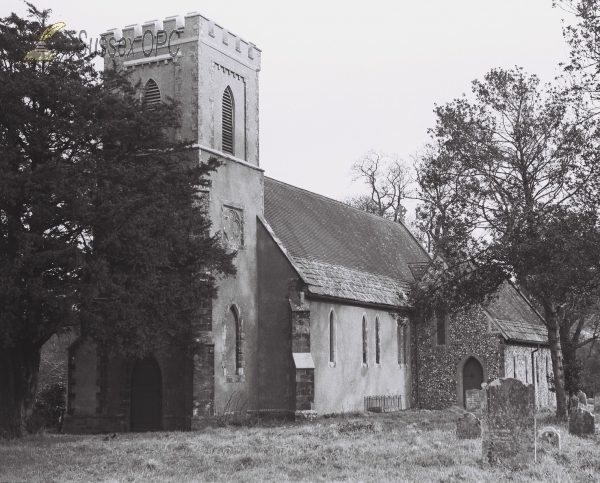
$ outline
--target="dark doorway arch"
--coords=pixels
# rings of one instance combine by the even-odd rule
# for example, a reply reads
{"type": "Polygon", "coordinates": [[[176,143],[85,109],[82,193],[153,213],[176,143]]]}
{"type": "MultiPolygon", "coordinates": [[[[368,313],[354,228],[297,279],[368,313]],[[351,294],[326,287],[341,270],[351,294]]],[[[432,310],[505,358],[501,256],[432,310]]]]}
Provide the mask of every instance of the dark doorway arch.
{"type": "Polygon", "coordinates": [[[464,363],[462,374],[463,384],[463,406],[466,405],[466,391],[469,389],[477,389],[482,390],[481,385],[484,381],[484,371],[482,366],[476,358],[471,357],[464,363]]]}
{"type": "Polygon", "coordinates": [[[162,411],[162,378],[160,369],[155,359],[151,357],[137,361],[132,372],[131,379],[131,404],[130,431],[152,431],[161,429],[162,411]]]}

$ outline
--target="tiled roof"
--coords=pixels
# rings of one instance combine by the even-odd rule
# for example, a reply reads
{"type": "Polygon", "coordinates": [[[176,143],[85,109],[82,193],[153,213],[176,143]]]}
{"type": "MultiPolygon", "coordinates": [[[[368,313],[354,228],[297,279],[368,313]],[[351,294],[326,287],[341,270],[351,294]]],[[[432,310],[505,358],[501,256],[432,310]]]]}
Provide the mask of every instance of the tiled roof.
{"type": "Polygon", "coordinates": [[[494,319],[494,321],[505,338],[512,341],[537,343],[544,344],[548,344],[547,330],[545,326],[541,325],[536,325],[528,323],[498,319],[494,319]]]}
{"type": "Polygon", "coordinates": [[[386,276],[373,274],[305,258],[291,256],[292,260],[308,287],[309,293],[369,303],[399,307],[407,307],[409,284],[386,276]]]}
{"type": "Polygon", "coordinates": [[[486,309],[494,321],[495,324],[506,339],[511,341],[546,344],[548,343],[547,329],[540,316],[520,292],[510,282],[505,282],[499,289],[498,297],[491,301],[486,309]]]}
{"type": "Polygon", "coordinates": [[[403,224],[393,222],[351,207],[345,204],[269,178],[265,178],[265,219],[291,256],[298,258],[312,260],[335,266],[412,283],[415,279],[408,265],[430,262],[429,256],[403,224]]]}

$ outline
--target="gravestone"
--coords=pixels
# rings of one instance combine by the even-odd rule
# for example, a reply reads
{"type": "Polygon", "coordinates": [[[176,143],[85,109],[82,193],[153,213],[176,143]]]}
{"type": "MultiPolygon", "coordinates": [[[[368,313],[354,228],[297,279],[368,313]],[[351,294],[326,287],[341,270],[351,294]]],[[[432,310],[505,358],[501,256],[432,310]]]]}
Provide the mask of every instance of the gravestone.
{"type": "Polygon", "coordinates": [[[510,466],[521,466],[534,461],[535,434],[534,430],[535,388],[533,384],[526,384],[517,379],[507,378],[505,379],[498,379],[488,384],[484,384],[484,413],[482,423],[482,444],[483,460],[485,464],[500,464],[510,466]]]}
{"type": "Polygon", "coordinates": [[[481,416],[483,412],[483,391],[479,389],[467,389],[466,392],[466,396],[465,407],[468,412],[481,416]]]}
{"type": "Polygon", "coordinates": [[[576,396],[577,396],[579,403],[585,406],[587,405],[587,397],[585,393],[583,391],[579,390],[576,396]]]}
{"type": "Polygon", "coordinates": [[[594,414],[596,415],[600,414],[600,394],[595,394],[594,401],[594,414]]]}
{"type": "Polygon", "coordinates": [[[561,437],[559,432],[553,427],[547,426],[538,431],[538,441],[542,447],[550,447],[557,448],[559,451],[561,448],[561,437]]]}
{"type": "Polygon", "coordinates": [[[578,436],[586,436],[595,434],[595,416],[586,409],[582,408],[578,408],[569,414],[569,433],[578,436]]]}
{"type": "Polygon", "coordinates": [[[571,395],[569,399],[569,412],[571,412],[577,410],[579,407],[579,398],[575,395],[571,395]]]}
{"type": "Polygon", "coordinates": [[[456,434],[458,439],[478,439],[481,435],[481,423],[480,419],[473,414],[468,412],[461,417],[457,420],[457,425],[456,434]]]}

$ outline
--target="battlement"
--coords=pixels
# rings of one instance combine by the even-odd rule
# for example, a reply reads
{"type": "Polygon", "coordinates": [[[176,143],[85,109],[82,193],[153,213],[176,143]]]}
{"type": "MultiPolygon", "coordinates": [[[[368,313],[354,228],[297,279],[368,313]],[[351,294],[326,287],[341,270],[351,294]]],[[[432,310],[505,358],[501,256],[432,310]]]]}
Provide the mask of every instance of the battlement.
{"type": "Polygon", "coordinates": [[[110,50],[111,58],[116,56],[134,58],[135,54],[142,54],[143,44],[145,45],[144,56],[148,58],[147,52],[152,50],[149,46],[154,45],[155,50],[153,55],[158,57],[160,48],[166,51],[167,42],[172,45],[174,50],[181,44],[197,40],[255,69],[260,71],[260,63],[261,51],[251,42],[247,41],[197,12],[191,12],[184,16],[179,15],[169,16],[163,20],[157,19],[149,20],[142,23],[126,25],[122,28],[113,28],[101,34],[106,42],[112,42],[110,50]],[[112,44],[117,45],[121,42],[121,50],[111,48],[112,44]]]}

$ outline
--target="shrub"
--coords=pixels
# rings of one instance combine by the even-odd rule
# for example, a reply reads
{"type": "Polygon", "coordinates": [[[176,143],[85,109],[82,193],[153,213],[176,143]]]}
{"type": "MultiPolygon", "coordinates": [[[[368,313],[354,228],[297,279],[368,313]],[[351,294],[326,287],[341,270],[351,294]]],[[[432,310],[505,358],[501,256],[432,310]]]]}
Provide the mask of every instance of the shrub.
{"type": "Polygon", "coordinates": [[[34,417],[36,420],[36,426],[42,422],[48,427],[55,427],[60,431],[64,414],[66,410],[66,386],[64,382],[55,382],[55,383],[42,385],[38,390],[34,413],[34,417]]]}

